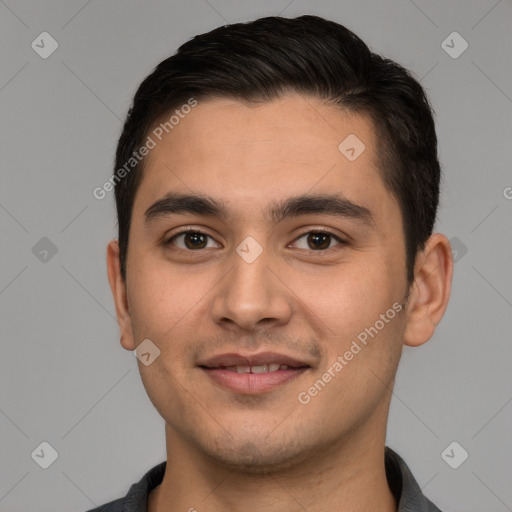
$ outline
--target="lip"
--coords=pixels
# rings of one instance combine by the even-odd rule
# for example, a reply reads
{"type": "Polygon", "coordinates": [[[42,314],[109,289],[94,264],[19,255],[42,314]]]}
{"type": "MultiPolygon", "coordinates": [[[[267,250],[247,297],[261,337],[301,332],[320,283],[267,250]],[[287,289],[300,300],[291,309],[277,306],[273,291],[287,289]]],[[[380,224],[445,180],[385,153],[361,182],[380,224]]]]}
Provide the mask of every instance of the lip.
{"type": "Polygon", "coordinates": [[[222,388],[238,394],[251,395],[265,393],[296,379],[303,373],[312,368],[308,363],[287,355],[271,352],[263,352],[257,354],[245,355],[233,353],[220,354],[199,363],[198,367],[216,384],[222,388]],[[287,365],[289,369],[280,369],[274,372],[256,373],[238,373],[225,367],[238,366],[258,366],[264,364],[274,364],[287,365]]]}
{"type": "Polygon", "coordinates": [[[218,355],[200,362],[199,362],[198,366],[210,368],[228,367],[230,366],[247,365],[254,366],[269,363],[284,365],[295,368],[310,366],[307,362],[283,354],[272,352],[262,352],[257,354],[245,355],[234,353],[227,353],[218,355]]]}

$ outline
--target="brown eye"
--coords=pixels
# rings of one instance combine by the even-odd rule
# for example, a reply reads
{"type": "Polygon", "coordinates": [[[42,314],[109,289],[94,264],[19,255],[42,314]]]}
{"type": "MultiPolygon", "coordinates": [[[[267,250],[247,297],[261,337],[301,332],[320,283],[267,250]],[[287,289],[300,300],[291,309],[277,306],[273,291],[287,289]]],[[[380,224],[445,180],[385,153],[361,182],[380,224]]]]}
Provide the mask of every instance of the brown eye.
{"type": "Polygon", "coordinates": [[[298,238],[297,237],[297,241],[301,239],[306,237],[306,242],[307,246],[298,248],[305,249],[310,249],[314,251],[324,251],[331,248],[331,243],[334,238],[338,243],[335,245],[340,245],[345,242],[335,235],[329,232],[323,231],[312,231],[305,233],[298,238]]]}
{"type": "Polygon", "coordinates": [[[198,250],[207,248],[208,239],[214,240],[210,236],[205,233],[199,231],[193,230],[187,230],[176,234],[169,239],[164,245],[175,245],[179,248],[185,250],[198,250]],[[176,241],[182,239],[182,244],[175,243],[176,241]]]}
{"type": "Polygon", "coordinates": [[[201,249],[205,247],[206,241],[206,237],[208,237],[203,234],[198,232],[196,233],[188,233],[184,235],[185,246],[190,249],[201,249]]]}
{"type": "Polygon", "coordinates": [[[313,249],[325,249],[329,248],[330,243],[331,239],[330,235],[323,233],[310,233],[307,239],[309,246],[313,249]]]}

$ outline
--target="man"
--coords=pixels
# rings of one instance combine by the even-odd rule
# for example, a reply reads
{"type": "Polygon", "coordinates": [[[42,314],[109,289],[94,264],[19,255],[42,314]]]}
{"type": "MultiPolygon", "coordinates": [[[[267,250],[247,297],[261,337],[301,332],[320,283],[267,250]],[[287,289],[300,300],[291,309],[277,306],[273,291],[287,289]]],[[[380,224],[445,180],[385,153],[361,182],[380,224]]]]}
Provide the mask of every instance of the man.
{"type": "Polygon", "coordinates": [[[107,246],[108,272],[124,349],[135,351],[146,392],[165,421],[167,460],[148,471],[126,496],[95,511],[294,511],[439,511],[424,495],[403,460],[384,443],[393,384],[403,345],[418,346],[430,340],[448,305],[453,267],[450,245],[445,235],[433,233],[439,195],[440,171],[432,110],[421,86],[400,65],[373,54],[357,36],[339,24],[310,15],[293,19],[270,17],[249,23],[224,26],[190,40],[148,76],[137,91],[118,144],[114,177],[120,237],[107,246]]]}

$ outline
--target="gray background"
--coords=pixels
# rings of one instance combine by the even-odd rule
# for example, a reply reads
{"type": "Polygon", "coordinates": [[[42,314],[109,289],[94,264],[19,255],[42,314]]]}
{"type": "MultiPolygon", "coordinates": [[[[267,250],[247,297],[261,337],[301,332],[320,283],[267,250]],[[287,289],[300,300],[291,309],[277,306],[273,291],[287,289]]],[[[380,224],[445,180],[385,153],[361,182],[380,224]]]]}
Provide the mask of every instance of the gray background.
{"type": "MultiPolygon", "coordinates": [[[[451,238],[457,253],[451,303],[431,342],[419,348],[405,348],[392,401],[387,443],[403,456],[426,494],[444,511],[512,511],[511,461],[512,383],[510,376],[512,317],[512,188],[512,4],[510,0],[431,2],[417,0],[277,1],[190,0],[186,2],[69,0],[37,2],[0,0],[0,131],[1,151],[0,230],[2,237],[0,256],[0,511],[8,512],[85,510],[122,496],[151,467],[165,459],[164,424],[142,387],[135,356],[122,348],[106,273],[105,250],[107,242],[117,235],[112,193],[100,202],[91,193],[110,176],[117,137],[135,89],[153,67],[189,38],[223,24],[280,14],[289,18],[310,12],[338,21],[359,34],[373,50],[394,59],[413,71],[426,89],[436,111],[441,160],[445,174],[437,230],[451,238]],[[455,440],[470,454],[457,470],[447,464],[440,453],[455,440]],[[58,50],[44,60],[30,45],[45,30],[58,42],[58,50]],[[42,469],[31,455],[46,440],[59,454],[49,469],[42,469]],[[456,30],[470,46],[456,59],[447,53],[441,43],[456,30]]],[[[462,41],[447,41],[457,51],[462,41]]]]}

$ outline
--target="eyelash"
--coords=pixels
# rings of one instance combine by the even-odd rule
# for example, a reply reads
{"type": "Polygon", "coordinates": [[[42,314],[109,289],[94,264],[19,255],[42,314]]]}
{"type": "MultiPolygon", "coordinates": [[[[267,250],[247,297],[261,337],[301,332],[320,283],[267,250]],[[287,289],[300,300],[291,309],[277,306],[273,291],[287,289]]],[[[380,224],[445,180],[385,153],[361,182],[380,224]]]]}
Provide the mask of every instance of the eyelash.
{"type": "MultiPolygon", "coordinates": [[[[306,231],[299,235],[294,241],[295,242],[306,235],[314,233],[315,234],[320,234],[327,235],[335,239],[338,243],[336,246],[325,249],[320,249],[316,250],[310,249],[301,249],[314,253],[324,253],[337,247],[347,245],[347,242],[338,236],[327,230],[323,229],[315,229],[306,231]]],[[[172,235],[172,236],[163,242],[163,246],[171,246],[173,241],[180,236],[192,233],[193,234],[205,235],[214,241],[214,238],[208,234],[197,229],[192,228],[188,228],[172,235]]],[[[174,249],[179,252],[188,252],[186,253],[201,252],[206,249],[183,249],[179,247],[174,249]]]]}

